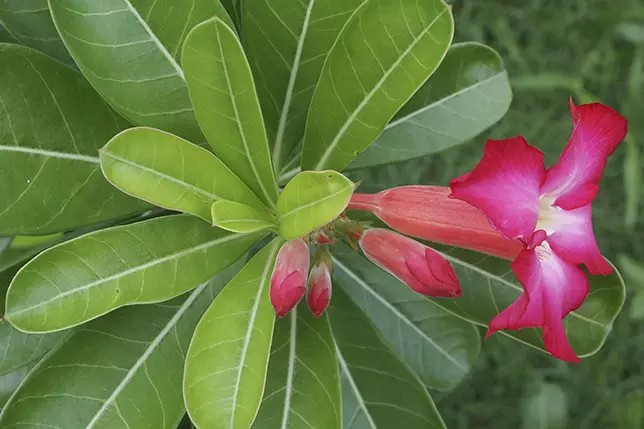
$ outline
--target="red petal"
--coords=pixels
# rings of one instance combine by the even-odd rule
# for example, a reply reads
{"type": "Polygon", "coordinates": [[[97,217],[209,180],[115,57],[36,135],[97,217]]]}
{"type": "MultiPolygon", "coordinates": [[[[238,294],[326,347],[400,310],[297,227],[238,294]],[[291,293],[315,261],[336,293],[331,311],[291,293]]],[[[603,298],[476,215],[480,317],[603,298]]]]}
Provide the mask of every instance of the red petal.
{"type": "Polygon", "coordinates": [[[572,210],[556,209],[552,217],[553,231],[548,238],[548,242],[556,253],[567,261],[576,265],[584,264],[592,275],[600,274],[605,275],[612,273],[612,267],[603,257],[598,247],[593,233],[591,204],[586,205],[572,210]]]}
{"type": "Polygon", "coordinates": [[[575,106],[571,98],[570,107],[573,123],[573,131],[570,139],[557,163],[548,170],[546,180],[542,189],[543,194],[549,194],[557,197],[555,204],[566,209],[574,209],[585,205],[593,201],[599,189],[599,183],[608,158],[616,149],[627,133],[627,120],[609,107],[598,103],[575,106]]]}
{"type": "Polygon", "coordinates": [[[582,304],[588,294],[588,281],[584,273],[575,265],[564,261],[545,241],[542,245],[532,250],[525,250],[520,254],[512,265],[512,269],[524,288],[524,293],[512,304],[491,321],[488,335],[500,329],[514,330],[529,327],[543,327],[545,349],[553,356],[566,361],[579,362],[567,339],[563,325],[563,318],[582,304]]]}
{"type": "Polygon", "coordinates": [[[465,201],[481,210],[495,228],[509,239],[517,238],[526,241],[530,238],[537,222],[539,210],[539,189],[545,177],[545,170],[542,153],[527,143],[522,136],[504,140],[488,140],[481,160],[472,172],[453,180],[450,185],[452,192],[451,197],[465,201]]]}

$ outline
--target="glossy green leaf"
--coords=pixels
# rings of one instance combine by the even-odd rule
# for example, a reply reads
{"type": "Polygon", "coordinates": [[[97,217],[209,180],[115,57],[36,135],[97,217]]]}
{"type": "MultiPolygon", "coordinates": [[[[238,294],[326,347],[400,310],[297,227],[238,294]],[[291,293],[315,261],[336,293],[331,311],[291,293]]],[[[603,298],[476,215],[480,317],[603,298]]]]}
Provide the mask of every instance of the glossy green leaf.
{"type": "Polygon", "coordinates": [[[2,410],[5,405],[26,377],[31,369],[33,365],[28,365],[6,374],[0,376],[0,410],[2,410]]]}
{"type": "Polygon", "coordinates": [[[123,121],[116,118],[111,110],[84,79],[74,70],[39,52],[23,46],[0,44],[0,141],[0,181],[2,188],[0,195],[0,234],[44,234],[98,223],[142,211],[146,205],[122,194],[107,183],[100,173],[98,150],[107,140],[122,129],[123,121]]]}
{"type": "Polygon", "coordinates": [[[250,261],[216,298],[199,323],[187,353],[184,383],[184,395],[187,408],[192,421],[198,428],[224,428],[228,429],[249,428],[255,417],[262,399],[275,317],[269,298],[269,283],[275,260],[281,241],[276,239],[253,257],[250,261]]]}
{"type": "Polygon", "coordinates": [[[277,196],[275,179],[271,163],[261,111],[249,65],[240,42],[234,31],[222,21],[216,18],[198,25],[189,33],[184,46],[182,63],[185,69],[187,82],[197,118],[205,135],[217,156],[251,188],[269,207],[273,207],[277,196]]]}
{"type": "Polygon", "coordinates": [[[299,174],[289,182],[280,195],[277,204],[277,214],[280,227],[280,233],[284,238],[291,239],[300,237],[331,222],[339,216],[348,204],[354,189],[354,184],[342,174],[332,171],[325,171],[317,172],[307,171],[299,174]]]}
{"type": "Polygon", "coordinates": [[[458,384],[471,369],[478,358],[480,347],[480,337],[476,328],[470,323],[457,318],[438,307],[421,295],[416,293],[346,246],[342,245],[334,247],[334,280],[366,314],[378,329],[386,342],[409,367],[417,374],[426,386],[436,389],[449,389],[458,384]]]}
{"type": "Polygon", "coordinates": [[[233,201],[221,200],[213,204],[211,213],[213,224],[218,227],[230,231],[244,233],[253,232],[268,229],[276,229],[277,226],[275,218],[266,210],[259,210],[253,207],[233,201]]]}
{"type": "Polygon", "coordinates": [[[50,55],[64,62],[73,64],[73,61],[67,51],[53,23],[49,9],[47,0],[0,0],[0,21],[12,38],[22,44],[33,48],[50,55]]]}
{"type": "Polygon", "coordinates": [[[469,42],[452,45],[437,71],[398,113],[392,122],[387,125],[383,134],[349,166],[353,169],[401,161],[425,156],[464,143],[479,134],[502,118],[509,108],[512,98],[509,80],[501,58],[494,50],[482,44],[469,42]]]}
{"type": "Polygon", "coordinates": [[[368,0],[352,15],[327,57],[320,79],[313,96],[307,122],[302,159],[302,169],[322,170],[326,169],[341,170],[378,137],[392,118],[432,74],[441,62],[451,42],[453,34],[453,20],[450,8],[441,0],[411,1],[368,0]]]}
{"type": "MultiPolygon", "coordinates": [[[[11,326],[6,320],[2,319],[0,322],[0,355],[2,358],[0,361],[0,375],[7,374],[17,370],[42,356],[59,342],[64,337],[65,333],[35,334],[27,334],[20,331],[11,326]]],[[[5,297],[7,289],[12,279],[21,266],[24,265],[24,260],[17,258],[15,261],[11,252],[0,254],[0,313],[4,314],[5,306],[5,297]]]]}
{"type": "Polygon", "coordinates": [[[567,406],[567,398],[565,393],[558,385],[547,383],[541,383],[526,395],[522,402],[522,422],[521,429],[564,429],[568,428],[567,415],[568,411],[567,406]]]}
{"type": "MultiPolygon", "coordinates": [[[[493,317],[515,300],[522,293],[522,288],[511,271],[509,262],[488,256],[483,257],[478,253],[457,249],[448,249],[444,255],[453,265],[464,295],[455,300],[432,300],[435,304],[459,317],[485,327],[493,317]]],[[[578,355],[584,357],[596,353],[604,343],[612,328],[613,322],[623,306],[625,295],[624,282],[617,271],[607,276],[590,276],[590,293],[582,306],[564,319],[564,326],[572,347],[578,355]]],[[[500,331],[501,335],[506,335],[543,351],[542,335],[539,329],[523,329],[516,331],[500,331]]]]}
{"type": "Polygon", "coordinates": [[[290,0],[257,0],[244,3],[243,31],[246,50],[251,59],[270,143],[275,169],[278,173],[303,137],[308,109],[327,54],[347,20],[363,0],[307,0],[299,2],[290,0]]]}
{"type": "Polygon", "coordinates": [[[74,330],[70,336],[37,365],[0,417],[0,427],[21,426],[30,427],[89,428],[175,429],[185,412],[180,386],[182,380],[185,355],[192,333],[199,319],[216,294],[230,279],[239,268],[239,263],[216,277],[212,282],[200,286],[189,294],[165,303],[124,308],[74,330]]]}
{"type": "Polygon", "coordinates": [[[113,184],[124,192],[162,207],[196,215],[211,223],[211,206],[216,200],[226,199],[239,201],[263,208],[262,202],[216,157],[209,151],[171,134],[151,128],[135,128],[124,131],[116,136],[100,151],[101,167],[106,178],[113,184]]]}
{"type": "Polygon", "coordinates": [[[222,13],[223,7],[215,0],[176,1],[172,0],[149,1],[139,0],[49,0],[50,7],[54,22],[70,53],[86,78],[118,112],[135,124],[149,126],[166,130],[197,143],[201,142],[203,138],[194,115],[182,69],[179,65],[182,44],[190,29],[200,22],[222,13]]]}
{"type": "Polygon", "coordinates": [[[337,358],[333,339],[327,315],[316,320],[304,306],[294,308],[287,317],[276,321],[265,390],[260,409],[252,429],[292,429],[309,428],[342,429],[341,399],[337,358]]]}
{"type": "Polygon", "coordinates": [[[19,43],[16,39],[11,36],[7,30],[2,24],[0,21],[0,43],[19,43]]]}
{"type": "Polygon", "coordinates": [[[341,375],[343,410],[343,429],[433,428],[446,429],[444,423],[426,389],[415,374],[395,356],[366,316],[350,299],[342,289],[335,288],[330,309],[330,318],[337,347],[337,352],[341,375]]]}
{"type": "Polygon", "coordinates": [[[232,264],[248,251],[261,235],[255,234],[235,234],[214,228],[197,218],[185,215],[174,215],[94,232],[53,247],[40,254],[23,267],[13,281],[8,291],[5,317],[15,326],[26,332],[50,332],[78,325],[125,305],[158,302],[177,296],[206,281],[232,264]]]}

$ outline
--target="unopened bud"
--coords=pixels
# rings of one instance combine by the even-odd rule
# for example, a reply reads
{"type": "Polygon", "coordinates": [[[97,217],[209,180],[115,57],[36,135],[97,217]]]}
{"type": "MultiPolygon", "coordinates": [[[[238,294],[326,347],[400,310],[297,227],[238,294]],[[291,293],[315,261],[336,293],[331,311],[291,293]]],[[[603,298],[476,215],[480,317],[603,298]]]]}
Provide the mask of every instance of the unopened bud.
{"type": "Polygon", "coordinates": [[[281,247],[278,253],[274,269],[270,281],[270,299],[273,306],[278,317],[285,317],[291,309],[294,308],[304,295],[306,290],[306,282],[310,261],[310,254],[307,244],[301,239],[295,239],[287,242],[281,247]]]}
{"type": "Polygon", "coordinates": [[[436,297],[459,297],[462,293],[457,277],[450,263],[436,251],[412,239],[392,231],[384,229],[369,229],[363,233],[360,243],[362,250],[371,261],[407,285],[415,291],[424,295],[436,297]]]}
{"type": "Polygon", "coordinates": [[[324,312],[330,303],[332,287],[331,284],[331,277],[329,269],[325,262],[321,262],[318,264],[314,265],[309,276],[307,302],[309,308],[315,317],[320,317],[324,312]]]}

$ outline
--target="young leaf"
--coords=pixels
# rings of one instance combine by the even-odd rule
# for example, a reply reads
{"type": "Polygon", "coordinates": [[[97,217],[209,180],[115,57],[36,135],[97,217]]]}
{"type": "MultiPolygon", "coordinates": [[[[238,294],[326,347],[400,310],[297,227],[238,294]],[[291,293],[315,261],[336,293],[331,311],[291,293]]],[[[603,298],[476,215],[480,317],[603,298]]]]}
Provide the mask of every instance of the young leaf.
{"type": "Polygon", "coordinates": [[[259,210],[253,207],[233,201],[221,200],[213,204],[211,212],[213,224],[218,227],[233,232],[247,233],[269,229],[273,229],[277,227],[276,221],[272,215],[266,210],[259,210]]]}
{"type": "Polygon", "coordinates": [[[282,429],[317,428],[334,429],[342,429],[341,410],[341,399],[337,361],[335,347],[327,315],[315,320],[307,309],[295,307],[287,317],[276,322],[266,383],[266,387],[259,412],[252,429],[272,429],[278,427],[282,429]]]}
{"type": "Polygon", "coordinates": [[[235,200],[258,207],[263,207],[262,202],[220,160],[207,150],[171,134],[151,128],[135,128],[124,131],[113,138],[100,152],[101,166],[105,177],[114,185],[126,193],[162,207],[196,215],[211,223],[211,206],[215,201],[223,199],[235,200]]]}
{"type": "Polygon", "coordinates": [[[102,1],[88,0],[49,0],[50,7],[54,22],[70,53],[83,74],[102,96],[121,114],[135,124],[163,129],[195,142],[202,142],[203,138],[195,118],[184,77],[183,71],[179,65],[181,46],[190,29],[200,22],[217,15],[226,16],[218,0],[201,0],[170,2],[119,0],[102,1]]]}
{"type": "Polygon", "coordinates": [[[302,159],[302,169],[322,170],[326,169],[341,170],[377,138],[394,115],[412,96],[431,75],[442,60],[451,42],[453,34],[453,21],[450,8],[441,0],[413,1],[368,0],[353,14],[329,53],[313,96],[307,120],[302,159]]]}
{"type": "Polygon", "coordinates": [[[186,405],[192,421],[200,428],[224,428],[228,429],[247,428],[252,424],[262,399],[275,317],[269,298],[269,281],[281,241],[276,239],[253,257],[237,276],[231,281],[217,297],[198,324],[187,354],[183,387],[186,405]]]}
{"type": "MultiPolygon", "coordinates": [[[[483,257],[478,253],[457,249],[447,249],[443,255],[453,264],[464,295],[456,300],[431,300],[438,306],[459,317],[481,326],[486,327],[490,320],[519,296],[522,290],[511,271],[508,262],[489,256],[483,257]]],[[[590,293],[582,306],[568,315],[564,322],[567,335],[576,354],[582,357],[590,356],[601,348],[612,328],[612,324],[622,308],[625,297],[624,283],[619,273],[615,271],[609,276],[590,276],[590,293]]],[[[539,329],[523,329],[516,331],[500,331],[500,333],[543,351],[542,335],[539,329]]]]}
{"type": "Polygon", "coordinates": [[[50,55],[68,64],[74,64],[63,43],[52,21],[47,0],[3,0],[0,9],[0,20],[10,35],[21,44],[28,46],[50,55]]]}
{"type": "Polygon", "coordinates": [[[343,428],[350,429],[429,428],[447,429],[426,389],[415,374],[411,372],[405,364],[401,362],[387,346],[377,331],[368,320],[366,316],[349,298],[342,289],[335,288],[330,309],[330,319],[337,347],[337,353],[341,374],[343,409],[343,428]]]}
{"type": "Polygon", "coordinates": [[[300,2],[290,0],[282,1],[259,0],[245,2],[244,7],[243,39],[258,85],[258,91],[270,143],[275,170],[279,173],[303,136],[309,104],[327,54],[347,20],[363,0],[307,0],[300,2]]]}
{"type": "Polygon", "coordinates": [[[200,286],[189,294],[162,304],[124,308],[75,330],[61,345],[46,356],[34,369],[0,416],[0,427],[15,426],[74,428],[114,428],[118,427],[174,429],[185,412],[180,388],[186,349],[197,322],[213,298],[239,268],[241,264],[236,264],[207,284],[200,286]]]}
{"type": "Polygon", "coordinates": [[[273,207],[277,196],[276,183],[271,163],[263,120],[250,69],[241,44],[233,30],[217,17],[197,25],[188,35],[183,50],[183,63],[192,100],[198,120],[205,135],[217,156],[253,190],[269,207],[273,207]]]}
{"type": "Polygon", "coordinates": [[[386,342],[398,355],[420,378],[425,385],[434,389],[449,389],[455,387],[471,369],[476,361],[480,350],[480,337],[476,328],[471,324],[449,314],[410,289],[368,261],[345,246],[334,246],[334,280],[367,315],[378,329],[386,342]]]}
{"type": "Polygon", "coordinates": [[[393,121],[387,125],[383,134],[350,164],[349,169],[355,169],[402,161],[425,156],[468,141],[502,118],[510,106],[512,95],[508,76],[500,56],[490,47],[476,43],[469,42],[452,45],[437,71],[403,108],[398,112],[393,121]]]}
{"type": "Polygon", "coordinates": [[[17,328],[27,332],[51,332],[78,325],[126,305],[164,301],[181,294],[204,282],[231,265],[251,248],[262,234],[234,234],[211,227],[200,219],[185,215],[174,215],[94,232],[51,248],[37,256],[21,269],[11,284],[7,296],[5,318],[17,328]]]}
{"type": "Polygon", "coordinates": [[[297,238],[325,225],[337,218],[347,206],[353,192],[354,184],[342,174],[332,171],[311,172],[307,171],[299,174],[292,180],[288,184],[280,195],[277,204],[277,211],[280,228],[280,234],[287,239],[297,238]]]}
{"type": "Polygon", "coordinates": [[[79,73],[47,56],[24,46],[0,44],[0,141],[0,180],[2,187],[0,194],[0,234],[45,234],[99,223],[107,220],[126,216],[144,210],[147,205],[126,196],[109,185],[100,174],[98,150],[109,138],[122,129],[123,121],[116,118],[111,110],[79,73]]]}

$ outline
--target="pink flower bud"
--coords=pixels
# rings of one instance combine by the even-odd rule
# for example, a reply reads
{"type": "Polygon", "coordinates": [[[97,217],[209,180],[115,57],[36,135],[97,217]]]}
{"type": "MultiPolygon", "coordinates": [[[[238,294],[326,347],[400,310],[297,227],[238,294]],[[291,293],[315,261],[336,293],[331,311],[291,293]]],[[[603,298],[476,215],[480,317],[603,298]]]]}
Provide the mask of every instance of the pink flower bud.
{"type": "Polygon", "coordinates": [[[523,248],[520,241],[507,239],[495,229],[480,210],[465,202],[450,198],[451,188],[432,186],[403,186],[386,190],[376,194],[353,194],[348,210],[369,210],[393,229],[407,235],[439,243],[473,250],[503,258],[513,260],[523,248]]]}
{"type": "Polygon", "coordinates": [[[304,295],[306,290],[305,286],[310,262],[310,254],[307,244],[301,239],[295,239],[287,242],[281,247],[278,253],[274,269],[270,281],[270,299],[273,306],[278,317],[284,317],[301,300],[304,295]]]}
{"type": "Polygon", "coordinates": [[[365,231],[360,240],[360,246],[367,257],[374,263],[407,285],[415,291],[424,295],[436,297],[457,297],[461,295],[462,291],[451,264],[434,250],[412,239],[389,230],[383,229],[370,229],[365,231]]]}
{"type": "Polygon", "coordinates": [[[331,279],[330,272],[326,263],[324,262],[320,262],[311,269],[308,286],[307,304],[315,317],[320,317],[329,305],[331,297],[331,279]]]}

